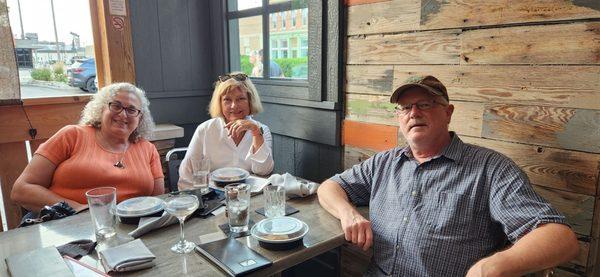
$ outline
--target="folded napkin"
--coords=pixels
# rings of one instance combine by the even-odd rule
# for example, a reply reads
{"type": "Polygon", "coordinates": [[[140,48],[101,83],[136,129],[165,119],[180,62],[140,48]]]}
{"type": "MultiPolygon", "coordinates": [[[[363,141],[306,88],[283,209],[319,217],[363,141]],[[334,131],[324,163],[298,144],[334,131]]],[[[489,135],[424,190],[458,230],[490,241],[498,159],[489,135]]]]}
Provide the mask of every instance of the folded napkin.
{"type": "Polygon", "coordinates": [[[305,197],[314,194],[318,188],[319,184],[312,182],[303,180],[299,180],[295,177],[288,173],[282,175],[278,174],[272,174],[269,178],[271,184],[277,186],[283,186],[286,191],[286,195],[289,197],[305,197]]]}
{"type": "Polygon", "coordinates": [[[59,252],[62,256],[68,256],[75,259],[80,259],[80,258],[89,254],[94,251],[97,243],[91,240],[87,239],[83,239],[81,240],[76,240],[60,246],[56,247],[59,252]]]}
{"type": "Polygon", "coordinates": [[[144,244],[140,239],[137,239],[113,248],[102,250],[99,253],[104,269],[108,272],[123,272],[144,269],[154,266],[153,260],[156,258],[144,244]]]}
{"type": "Polygon", "coordinates": [[[134,238],[138,238],[143,235],[153,230],[161,228],[178,222],[178,219],[176,217],[169,214],[165,210],[161,217],[157,217],[143,218],[140,219],[138,227],[134,230],[128,234],[134,238]]]}

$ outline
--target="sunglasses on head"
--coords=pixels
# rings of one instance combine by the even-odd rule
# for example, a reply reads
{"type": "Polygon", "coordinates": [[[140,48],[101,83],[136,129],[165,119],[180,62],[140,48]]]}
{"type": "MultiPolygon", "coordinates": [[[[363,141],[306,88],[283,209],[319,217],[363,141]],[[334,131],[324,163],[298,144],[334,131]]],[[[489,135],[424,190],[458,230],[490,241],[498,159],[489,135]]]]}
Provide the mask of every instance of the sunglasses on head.
{"type": "Polygon", "coordinates": [[[228,74],[219,76],[218,79],[220,82],[224,82],[232,78],[238,81],[244,81],[249,77],[244,73],[238,73],[236,74],[228,74]]]}

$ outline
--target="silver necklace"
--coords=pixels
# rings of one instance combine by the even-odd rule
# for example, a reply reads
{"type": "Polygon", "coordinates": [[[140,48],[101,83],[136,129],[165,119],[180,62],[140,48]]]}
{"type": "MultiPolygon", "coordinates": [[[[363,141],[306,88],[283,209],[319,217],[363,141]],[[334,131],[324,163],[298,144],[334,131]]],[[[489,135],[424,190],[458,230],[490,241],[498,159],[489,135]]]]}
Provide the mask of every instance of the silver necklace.
{"type": "Polygon", "coordinates": [[[125,149],[123,153],[121,153],[121,157],[113,166],[120,169],[125,169],[125,165],[123,161],[127,150],[128,150],[129,144],[125,149]]]}

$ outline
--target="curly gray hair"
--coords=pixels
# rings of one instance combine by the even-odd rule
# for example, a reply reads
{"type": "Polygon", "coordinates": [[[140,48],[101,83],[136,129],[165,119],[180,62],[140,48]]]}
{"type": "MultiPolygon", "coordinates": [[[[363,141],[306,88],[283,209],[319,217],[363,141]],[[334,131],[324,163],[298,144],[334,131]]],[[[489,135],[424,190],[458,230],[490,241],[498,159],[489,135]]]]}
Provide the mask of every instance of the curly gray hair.
{"type": "Polygon", "coordinates": [[[132,93],[138,97],[141,103],[141,111],[139,125],[129,137],[129,141],[135,143],[141,138],[148,140],[151,139],[155,125],[149,109],[149,102],[145,95],[145,92],[139,88],[129,83],[115,83],[101,88],[86,105],[82,112],[81,118],[79,122],[80,125],[90,125],[98,129],[101,127],[101,119],[103,110],[108,107],[108,103],[112,101],[119,92],[125,92],[132,93]]]}

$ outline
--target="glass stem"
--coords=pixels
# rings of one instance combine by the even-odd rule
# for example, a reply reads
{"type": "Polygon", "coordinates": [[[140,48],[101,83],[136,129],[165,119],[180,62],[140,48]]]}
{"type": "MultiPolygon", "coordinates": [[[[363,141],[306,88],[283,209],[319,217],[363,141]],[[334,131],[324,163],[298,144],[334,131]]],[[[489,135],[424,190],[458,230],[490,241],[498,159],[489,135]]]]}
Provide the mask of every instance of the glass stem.
{"type": "Polygon", "coordinates": [[[179,219],[181,234],[180,239],[180,243],[183,244],[185,240],[184,236],[184,232],[183,228],[184,224],[184,219],[179,218],[181,219],[179,219]]]}

